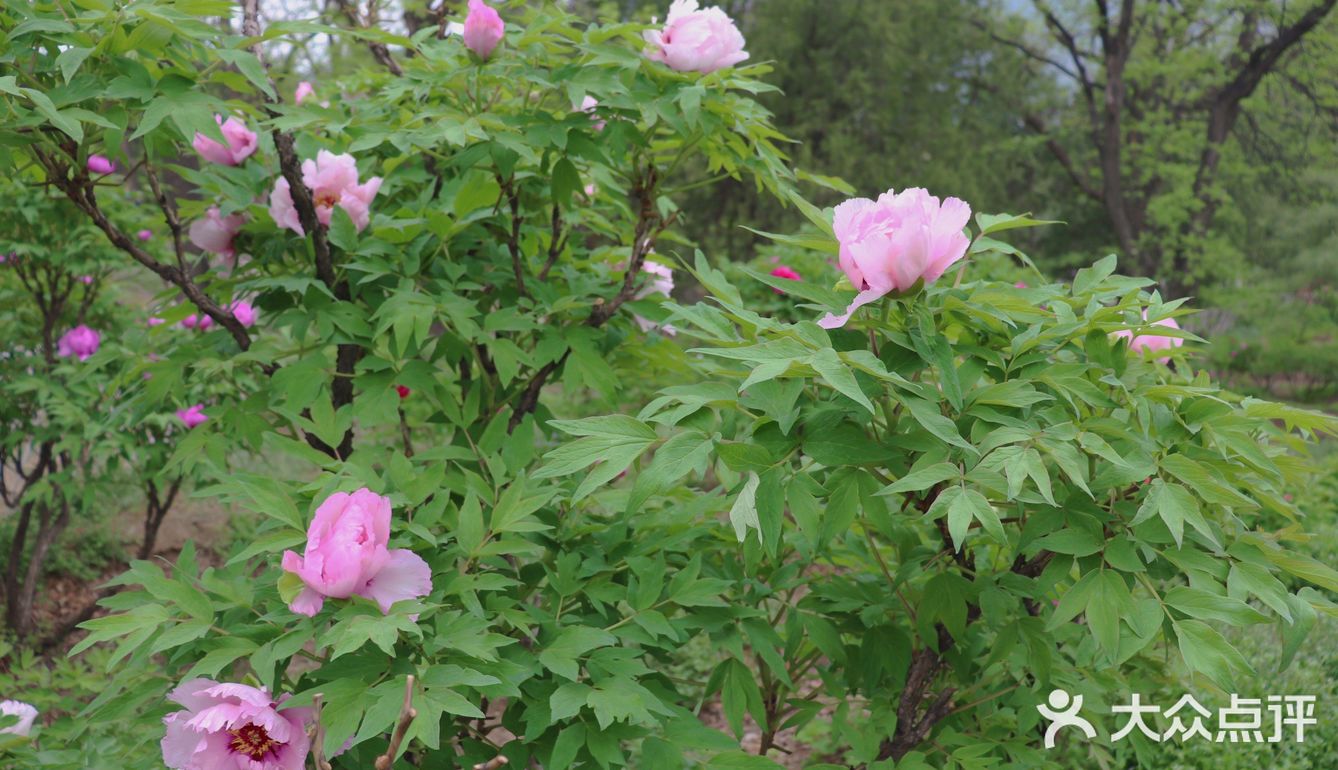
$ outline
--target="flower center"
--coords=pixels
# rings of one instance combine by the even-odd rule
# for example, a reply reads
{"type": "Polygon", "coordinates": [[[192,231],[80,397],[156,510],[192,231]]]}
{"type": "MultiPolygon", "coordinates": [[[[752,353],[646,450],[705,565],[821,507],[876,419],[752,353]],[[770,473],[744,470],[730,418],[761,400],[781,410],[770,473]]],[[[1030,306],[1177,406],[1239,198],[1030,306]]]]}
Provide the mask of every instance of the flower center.
{"type": "Polygon", "coordinates": [[[272,753],[277,755],[278,742],[272,739],[263,727],[253,724],[248,724],[238,729],[228,731],[233,738],[229,746],[232,751],[247,756],[251,759],[257,761],[272,753]]]}
{"type": "Polygon", "coordinates": [[[338,191],[331,191],[315,194],[314,201],[317,206],[332,207],[336,205],[342,197],[338,191]]]}

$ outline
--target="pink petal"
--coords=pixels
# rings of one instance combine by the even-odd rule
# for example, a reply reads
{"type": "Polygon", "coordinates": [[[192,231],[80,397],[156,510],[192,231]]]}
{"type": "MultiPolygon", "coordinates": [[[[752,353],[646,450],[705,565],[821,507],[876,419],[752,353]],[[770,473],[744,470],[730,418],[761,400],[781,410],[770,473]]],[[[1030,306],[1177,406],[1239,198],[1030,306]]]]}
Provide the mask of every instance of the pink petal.
{"type": "Polygon", "coordinates": [[[431,569],[421,557],[407,549],[398,549],[389,552],[390,558],[383,568],[364,585],[357,593],[378,603],[384,612],[388,613],[392,605],[397,601],[425,596],[431,592],[431,569]]]}

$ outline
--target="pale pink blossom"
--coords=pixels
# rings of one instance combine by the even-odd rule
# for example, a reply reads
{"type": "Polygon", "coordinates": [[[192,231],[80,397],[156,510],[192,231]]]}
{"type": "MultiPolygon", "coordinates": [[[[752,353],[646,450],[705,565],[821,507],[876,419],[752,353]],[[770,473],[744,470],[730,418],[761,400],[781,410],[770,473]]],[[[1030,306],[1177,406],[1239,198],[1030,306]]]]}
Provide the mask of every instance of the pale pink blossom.
{"type": "Polygon", "coordinates": [[[282,560],[283,569],[300,577],[305,586],[288,606],[295,613],[312,616],[319,612],[326,598],[340,599],[358,595],[375,601],[386,614],[396,601],[428,595],[431,590],[431,570],[423,559],[408,549],[388,550],[392,510],[389,499],[363,488],[351,493],[336,492],[321,503],[308,530],[308,539],[303,555],[285,550],[282,560]]]}
{"type": "Polygon", "coordinates": [[[203,405],[197,403],[185,409],[176,411],[176,416],[188,429],[192,429],[205,422],[209,417],[203,412],[203,405]]]}
{"type": "Polygon", "coordinates": [[[91,285],[94,281],[93,276],[89,275],[80,276],[78,280],[85,285],[91,285]]]}
{"type": "Polygon", "coordinates": [[[730,17],[717,6],[699,10],[697,0],[673,0],[663,29],[644,31],[644,38],[651,47],[647,54],[650,59],[665,63],[675,70],[707,73],[736,64],[747,59],[749,55],[744,49],[745,40],[730,17]]]}
{"type": "Polygon", "coordinates": [[[148,319],[147,323],[149,327],[155,327],[166,323],[165,319],[157,316],[152,316],[148,319]]]}
{"type": "Polygon", "coordinates": [[[299,105],[308,97],[314,94],[315,89],[311,83],[306,81],[301,81],[295,89],[294,98],[295,103],[299,105]]]}
{"type": "Polygon", "coordinates": [[[62,357],[76,356],[81,362],[86,360],[98,350],[100,343],[100,333],[85,325],[81,324],[66,332],[58,341],[58,355],[62,357]]]}
{"type": "Polygon", "coordinates": [[[35,721],[39,713],[36,708],[25,702],[14,700],[2,700],[0,704],[0,715],[18,718],[16,723],[0,728],[0,735],[8,734],[25,737],[29,736],[35,721]]]}
{"type": "MultiPolygon", "coordinates": [[[[370,204],[382,184],[381,177],[372,177],[367,182],[359,184],[356,162],[351,154],[335,154],[322,149],[315,160],[307,160],[302,163],[303,183],[311,192],[319,222],[328,227],[335,206],[343,208],[359,232],[370,222],[370,204]]],[[[270,213],[276,223],[302,235],[306,234],[291,197],[291,189],[286,179],[278,177],[270,197],[270,213]]]]}
{"type": "Polygon", "coordinates": [[[244,327],[250,328],[255,323],[258,314],[255,308],[249,301],[243,300],[237,300],[229,307],[233,315],[244,327]]]}
{"type": "Polygon", "coordinates": [[[504,37],[505,25],[497,11],[489,6],[482,0],[469,0],[467,15],[463,25],[462,36],[465,45],[478,56],[486,61],[491,54],[504,37]]]}
{"type": "Polygon", "coordinates": [[[588,95],[582,100],[581,111],[592,116],[593,120],[593,127],[598,131],[602,131],[606,126],[606,122],[598,118],[596,112],[599,102],[593,97],[588,95]]]}
{"type": "Polygon", "coordinates": [[[211,206],[203,217],[194,221],[189,228],[189,238],[194,245],[205,251],[217,254],[229,259],[235,256],[233,241],[236,234],[246,224],[246,217],[239,213],[223,216],[218,206],[211,206]]]}
{"type": "MultiPolygon", "coordinates": [[[[1177,337],[1164,336],[1155,332],[1145,332],[1135,337],[1132,331],[1125,329],[1114,332],[1113,337],[1128,340],[1128,349],[1133,352],[1139,352],[1146,350],[1155,352],[1166,350],[1183,345],[1184,339],[1177,337]]],[[[1172,318],[1166,318],[1155,322],[1151,325],[1180,330],[1179,324],[1172,318]]],[[[1170,362],[1170,356],[1162,356],[1156,359],[1164,365],[1170,362]]],[[[1143,315],[1145,321],[1147,314],[1145,309],[1143,315]]]]}
{"type": "Polygon", "coordinates": [[[921,188],[911,188],[898,193],[890,190],[875,200],[858,198],[845,201],[835,208],[833,229],[839,244],[839,265],[859,293],[843,315],[827,314],[818,324],[827,329],[842,327],[857,309],[894,291],[905,291],[921,281],[926,285],[935,281],[953,264],[963,257],[970,243],[963,231],[972,212],[967,204],[956,198],[939,199],[921,188]]]}
{"type": "Polygon", "coordinates": [[[220,114],[214,116],[227,145],[221,144],[215,140],[197,132],[192,143],[195,150],[206,159],[212,162],[228,166],[239,165],[257,149],[257,134],[247,128],[245,124],[236,117],[229,117],[225,122],[220,114]]]}
{"type": "Polygon", "coordinates": [[[109,174],[115,171],[116,167],[115,163],[103,155],[95,154],[88,157],[87,162],[87,169],[91,172],[97,174],[109,174]]]}
{"type": "Polygon", "coordinates": [[[303,708],[279,710],[282,699],[276,702],[266,689],[237,684],[223,684],[199,677],[182,683],[167,697],[185,708],[164,717],[165,732],[161,745],[164,763],[174,770],[304,770],[310,747],[307,725],[311,718],[310,710],[303,708]]]}
{"type": "MultiPolygon", "coordinates": [[[[634,300],[640,300],[655,294],[660,294],[667,298],[671,296],[674,286],[672,269],[665,265],[648,260],[643,263],[642,272],[652,277],[640,288],[634,296],[634,300]]],[[[661,324],[634,313],[633,318],[643,332],[657,330],[669,336],[676,336],[676,328],[670,324],[661,324]]]]}

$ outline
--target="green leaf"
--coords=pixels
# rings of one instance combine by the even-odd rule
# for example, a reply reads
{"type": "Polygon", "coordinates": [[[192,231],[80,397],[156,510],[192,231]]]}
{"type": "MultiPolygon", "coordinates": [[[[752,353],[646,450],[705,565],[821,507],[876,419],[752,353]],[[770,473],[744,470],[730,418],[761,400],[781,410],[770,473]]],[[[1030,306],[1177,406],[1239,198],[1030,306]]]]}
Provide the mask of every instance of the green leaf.
{"type": "Polygon", "coordinates": [[[1087,556],[1101,551],[1105,544],[1103,540],[1096,534],[1086,529],[1080,528],[1066,528],[1046,535],[1038,539],[1033,543],[1040,548],[1057,553],[1079,556],[1087,556]]]}
{"type": "Polygon", "coordinates": [[[597,648],[617,644],[617,638],[604,630],[585,626],[570,626],[561,630],[558,634],[539,654],[539,662],[556,674],[570,680],[576,680],[579,674],[578,656],[597,648]]]}
{"type": "Polygon", "coordinates": [[[833,388],[862,406],[872,415],[875,411],[874,406],[860,388],[853,372],[839,358],[833,349],[822,349],[805,360],[833,388]]]}
{"type": "Polygon", "coordinates": [[[68,83],[84,61],[94,50],[90,48],[70,47],[61,52],[56,60],[56,64],[59,68],[66,83],[68,83]]]}
{"type": "Polygon", "coordinates": [[[574,193],[582,189],[582,182],[578,169],[571,161],[564,157],[554,164],[551,177],[551,190],[554,203],[566,208],[570,206],[571,199],[574,193]]]}
{"type": "Polygon", "coordinates": [[[756,493],[760,479],[758,475],[750,472],[746,481],[736,498],[729,512],[729,519],[734,528],[738,541],[743,542],[746,537],[748,528],[751,527],[758,530],[759,541],[763,540],[756,504],[756,493]]]}
{"type": "Polygon", "coordinates": [[[1173,623],[1180,651],[1187,665],[1193,670],[1204,674],[1220,686],[1229,691],[1235,691],[1235,676],[1245,674],[1253,674],[1253,669],[1235,648],[1217,631],[1199,620],[1182,620],[1173,623]]]}
{"type": "Polygon", "coordinates": [[[940,413],[937,405],[926,400],[912,397],[905,397],[902,401],[914,420],[933,435],[945,442],[963,449],[974,456],[979,454],[978,450],[971,444],[962,438],[953,421],[940,413]]]}
{"type": "Polygon", "coordinates": [[[1006,214],[993,214],[978,213],[975,218],[981,236],[1013,229],[1059,224],[1065,224],[1061,221],[1049,220],[1039,220],[1031,218],[1029,214],[1016,215],[1006,214]]]}
{"type": "Polygon", "coordinates": [[[263,92],[272,100],[277,98],[276,94],[269,81],[269,77],[260,61],[252,52],[244,50],[217,49],[216,54],[223,60],[237,67],[246,79],[263,92]]]}
{"type": "Polygon", "coordinates": [[[1237,626],[1267,622],[1268,618],[1254,610],[1241,600],[1215,594],[1203,589],[1184,586],[1176,586],[1165,593],[1163,600],[1172,607],[1194,618],[1206,620],[1218,620],[1237,626]]]}
{"type": "Polygon", "coordinates": [[[332,211],[330,225],[328,231],[329,242],[346,252],[356,251],[358,242],[358,235],[356,227],[347,212],[340,206],[335,206],[332,211]]]}
{"type": "Polygon", "coordinates": [[[881,490],[878,494],[883,495],[924,490],[946,480],[960,478],[962,469],[949,463],[938,463],[933,465],[915,470],[881,490]]]}

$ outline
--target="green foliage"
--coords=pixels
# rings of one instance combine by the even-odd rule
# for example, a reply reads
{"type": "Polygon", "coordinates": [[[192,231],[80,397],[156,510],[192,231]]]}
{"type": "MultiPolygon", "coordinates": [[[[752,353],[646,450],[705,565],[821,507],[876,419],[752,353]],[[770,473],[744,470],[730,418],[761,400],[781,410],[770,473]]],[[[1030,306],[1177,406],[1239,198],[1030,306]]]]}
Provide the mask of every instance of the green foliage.
{"type": "MultiPolygon", "coordinates": [[[[81,458],[32,501],[104,502],[115,469],[138,481],[188,478],[244,521],[216,562],[187,547],[174,562],[134,560],[72,651],[76,662],[2,684],[70,691],[38,697],[44,724],[5,767],[150,766],[172,686],[194,676],[253,684],[317,713],[319,748],[335,767],[474,767],[504,755],[514,767],[773,767],[772,760],[740,751],[741,734],[756,724],[766,749],[781,729],[826,733],[840,761],[889,768],[1047,764],[1034,739],[1037,701],[1056,684],[1098,696],[1136,689],[1155,661],[1172,656],[1215,685],[1245,682],[1250,666],[1220,627],[1277,627],[1294,655],[1338,574],[1291,545],[1302,537],[1287,491],[1310,483],[1306,441],[1338,429],[1332,417],[1223,392],[1178,348],[1172,371],[1109,336],[1186,313],[1104,259],[1064,284],[1044,281],[1010,240],[1031,218],[978,216],[971,261],[929,289],[887,300],[831,334],[809,320],[849,300],[823,276],[835,249],[828,216],[795,191],[803,179],[841,191],[843,183],[791,171],[766,104],[765,62],[697,76],[647,60],[638,23],[582,23],[557,5],[503,6],[509,36],[486,63],[431,24],[402,35],[319,20],[275,23],[240,37],[209,22],[231,4],[146,0],[129,8],[83,0],[3,6],[0,90],[0,155],[17,169],[27,230],[11,246],[84,309],[5,302],[4,403],[7,453],[38,445],[81,458]],[[416,552],[432,571],[432,592],[384,611],[361,597],[332,599],[312,618],[289,609],[302,581],[279,567],[284,551],[301,549],[315,510],[330,494],[368,487],[393,503],[390,546],[416,552]],[[812,228],[776,238],[806,281],[770,280],[765,261],[727,274],[698,252],[690,271],[710,300],[668,304],[641,271],[655,246],[663,266],[684,251],[687,193],[726,178],[747,183],[803,213],[812,228]],[[277,225],[262,201],[322,150],[354,156],[361,180],[382,178],[365,229],[336,207],[326,227],[297,193],[304,234],[277,225]],[[372,58],[301,106],[282,98],[261,55],[302,36],[327,36],[372,58]],[[248,218],[234,245],[251,259],[218,268],[187,245],[188,225],[212,206],[248,218]],[[197,132],[215,138],[223,112],[259,131],[258,151],[235,167],[201,162],[188,148],[197,132]],[[53,360],[51,334],[81,315],[106,329],[102,350],[83,364],[53,360]],[[167,325],[146,329],[140,280],[150,273],[169,285],[153,302],[167,325]],[[187,433],[174,426],[171,409],[206,402],[209,421],[187,433]],[[667,382],[637,414],[596,414],[643,395],[661,375],[667,382]],[[243,297],[260,308],[260,322],[247,328],[228,308],[243,297]],[[113,158],[121,170],[93,177],[85,163],[94,152],[113,158]],[[173,327],[192,312],[215,323],[194,334],[173,327]],[[723,730],[699,718],[705,700],[719,703],[723,730]],[[152,221],[161,236],[140,246],[128,234],[152,221]]],[[[5,298],[34,293],[11,271],[0,279],[5,298]]]]}
{"type": "MultiPolygon", "coordinates": [[[[818,701],[844,703],[831,718],[847,764],[894,758],[931,763],[988,757],[1030,767],[1053,766],[1024,739],[1047,692],[1060,685],[1107,705],[1145,687],[1159,660],[1172,654],[1207,683],[1229,689],[1253,678],[1251,663],[1216,628],[1272,624],[1300,643],[1315,612],[1333,607],[1314,587],[1333,590],[1338,572],[1286,547],[1298,512],[1287,491],[1309,484],[1317,470],[1292,458],[1301,441],[1338,430],[1334,417],[1231,395],[1194,370],[1186,347],[1174,354],[1174,370],[1111,343],[1107,335],[1173,313],[1141,280],[1115,276],[1113,256],[1079,273],[1073,282],[1026,289],[975,279],[884,302],[851,326],[828,334],[809,321],[782,323],[741,305],[738,290],[699,257],[695,270],[713,302],[674,308],[670,319],[693,341],[703,385],[667,388],[632,421],[619,417],[619,431],[647,450],[639,464],[632,449],[616,458],[579,440],[549,454],[545,473],[568,473],[602,459],[569,493],[574,503],[626,466],[638,465],[629,493],[683,485],[715,498],[716,528],[737,535],[738,553],[721,559],[716,568],[741,579],[726,597],[734,620],[711,631],[712,644],[730,653],[712,675],[736,731],[745,712],[766,732],[812,723],[818,701]],[[931,752],[897,715],[916,715],[933,702],[969,705],[916,717],[938,736],[931,752]],[[703,443],[714,449],[696,462],[680,462],[675,447],[703,443]]],[[[606,417],[556,425],[573,435],[589,435],[606,417]]],[[[840,300],[807,304],[810,319],[845,305],[840,300]]],[[[628,488],[593,494],[621,499],[628,488]]]]}

